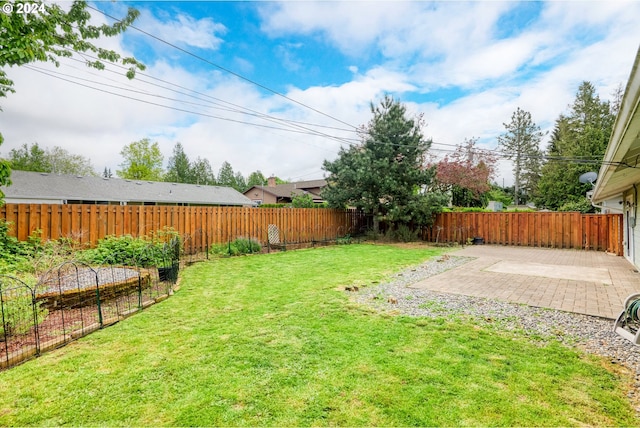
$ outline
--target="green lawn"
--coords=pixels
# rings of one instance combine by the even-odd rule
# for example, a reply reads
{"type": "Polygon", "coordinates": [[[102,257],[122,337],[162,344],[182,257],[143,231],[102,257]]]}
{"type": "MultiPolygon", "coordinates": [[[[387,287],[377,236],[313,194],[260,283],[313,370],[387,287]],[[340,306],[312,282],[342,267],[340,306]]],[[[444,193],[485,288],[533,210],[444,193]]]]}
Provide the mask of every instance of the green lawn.
{"type": "Polygon", "coordinates": [[[173,297],[111,327],[0,374],[0,426],[49,425],[205,425],[296,426],[325,425],[374,426],[440,425],[525,426],[639,426],[622,388],[627,380],[607,372],[599,361],[555,343],[541,345],[523,337],[465,321],[411,318],[377,313],[349,302],[349,296],[339,288],[352,283],[369,284],[403,268],[438,254],[439,250],[366,245],[350,245],[216,260],[196,264],[182,272],[181,289],[173,297]]]}

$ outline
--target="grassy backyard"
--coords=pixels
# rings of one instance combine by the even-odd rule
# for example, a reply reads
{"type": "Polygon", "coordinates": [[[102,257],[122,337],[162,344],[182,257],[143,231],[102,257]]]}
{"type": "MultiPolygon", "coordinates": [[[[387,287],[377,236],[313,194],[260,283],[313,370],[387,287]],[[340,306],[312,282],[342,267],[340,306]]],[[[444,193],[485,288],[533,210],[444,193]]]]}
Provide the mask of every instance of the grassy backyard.
{"type": "Polygon", "coordinates": [[[216,260],[196,264],[182,272],[181,289],[173,297],[113,326],[0,374],[0,426],[48,425],[199,425],[301,426],[318,425],[385,426],[429,425],[536,426],[637,426],[640,422],[625,397],[624,384],[630,380],[606,371],[601,361],[555,343],[540,345],[516,333],[501,332],[496,328],[479,326],[470,321],[420,319],[378,313],[350,302],[343,286],[371,284],[400,269],[439,254],[440,250],[372,245],[349,245],[216,260]]]}

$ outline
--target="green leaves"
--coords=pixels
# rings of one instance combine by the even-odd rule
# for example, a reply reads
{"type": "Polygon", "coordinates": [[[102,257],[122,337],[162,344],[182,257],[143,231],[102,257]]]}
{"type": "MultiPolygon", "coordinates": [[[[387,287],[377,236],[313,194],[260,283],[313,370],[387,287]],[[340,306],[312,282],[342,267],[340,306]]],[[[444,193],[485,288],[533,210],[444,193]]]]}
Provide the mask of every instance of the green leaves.
{"type": "Polygon", "coordinates": [[[431,180],[432,173],[424,168],[423,161],[431,142],[425,139],[421,131],[422,118],[411,119],[407,117],[406,108],[398,101],[386,96],[378,106],[370,105],[373,116],[367,127],[363,127],[359,130],[363,143],[340,149],[338,158],[334,161],[324,161],[323,168],[330,173],[323,196],[331,207],[340,208],[352,206],[374,215],[374,222],[384,218],[392,222],[428,224],[430,218],[415,209],[422,202],[425,195],[418,190],[427,187],[431,180]]]}
{"type": "Polygon", "coordinates": [[[157,142],[151,143],[148,137],[131,143],[123,148],[120,153],[124,159],[123,163],[119,166],[123,169],[117,171],[117,175],[121,178],[137,180],[161,181],[163,174],[162,164],[163,162],[163,156],[157,142]]]}
{"type": "MultiPolygon", "coordinates": [[[[87,11],[87,2],[75,0],[67,13],[57,4],[39,2],[43,7],[29,13],[0,13],[0,67],[22,65],[37,61],[49,61],[57,64],[57,57],[71,57],[74,52],[93,52],[102,60],[131,65],[126,76],[132,78],[137,70],[144,70],[145,66],[133,57],[123,57],[117,52],[98,47],[89,41],[105,36],[110,37],[121,33],[129,27],[140,14],[134,9],[129,9],[126,16],[120,21],[112,25],[104,24],[98,27],[87,24],[92,15],[87,11]]],[[[0,69],[0,96],[4,96],[13,87],[13,82],[7,79],[4,71],[0,69]]],[[[98,61],[87,60],[87,64],[98,69],[103,69],[105,65],[98,61]]],[[[19,0],[15,3],[34,3],[19,0]]],[[[7,1],[0,1],[3,6],[7,1]]]]}

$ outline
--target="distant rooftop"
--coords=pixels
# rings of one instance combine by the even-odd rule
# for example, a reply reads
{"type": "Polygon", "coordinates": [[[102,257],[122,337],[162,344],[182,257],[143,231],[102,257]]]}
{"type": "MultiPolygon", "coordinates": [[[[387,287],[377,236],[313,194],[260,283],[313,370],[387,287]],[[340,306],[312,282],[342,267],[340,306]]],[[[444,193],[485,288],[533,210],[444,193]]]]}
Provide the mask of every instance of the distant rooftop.
{"type": "Polygon", "coordinates": [[[22,171],[12,171],[11,177],[12,185],[0,187],[5,194],[5,202],[10,203],[86,203],[188,205],[252,206],[252,201],[233,188],[228,187],[136,180],[87,176],[78,176],[22,171]]]}

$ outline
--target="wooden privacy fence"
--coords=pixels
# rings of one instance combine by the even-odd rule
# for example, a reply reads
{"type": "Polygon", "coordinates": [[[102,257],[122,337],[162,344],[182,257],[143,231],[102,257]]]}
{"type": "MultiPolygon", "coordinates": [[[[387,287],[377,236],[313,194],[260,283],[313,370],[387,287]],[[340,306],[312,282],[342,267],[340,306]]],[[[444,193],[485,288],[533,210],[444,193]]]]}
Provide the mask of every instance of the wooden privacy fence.
{"type": "Polygon", "coordinates": [[[484,243],[491,244],[580,249],[602,251],[623,255],[623,216],[619,214],[583,214],[575,212],[546,212],[492,213],[481,212],[477,213],[442,213],[437,216],[433,226],[424,231],[423,238],[431,242],[452,242],[465,243],[476,237],[482,238],[484,243]]]}
{"type": "Polygon", "coordinates": [[[213,243],[223,243],[238,237],[254,238],[264,243],[267,239],[268,224],[276,224],[284,241],[301,243],[326,240],[358,232],[367,219],[361,212],[353,210],[229,207],[215,207],[87,205],[21,204],[6,204],[0,208],[0,218],[12,223],[11,234],[22,241],[38,230],[43,240],[56,240],[60,238],[70,238],[92,247],[102,238],[112,235],[146,236],[168,227],[187,237],[199,237],[196,244],[199,250],[213,243]]]}

